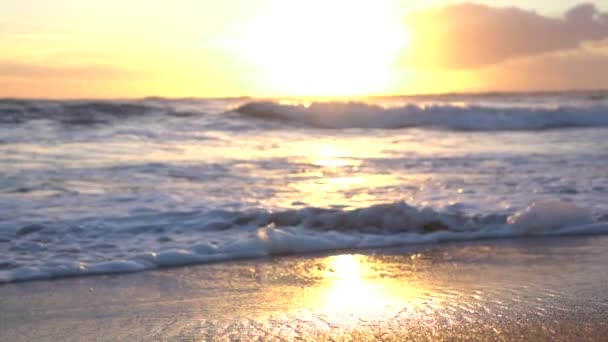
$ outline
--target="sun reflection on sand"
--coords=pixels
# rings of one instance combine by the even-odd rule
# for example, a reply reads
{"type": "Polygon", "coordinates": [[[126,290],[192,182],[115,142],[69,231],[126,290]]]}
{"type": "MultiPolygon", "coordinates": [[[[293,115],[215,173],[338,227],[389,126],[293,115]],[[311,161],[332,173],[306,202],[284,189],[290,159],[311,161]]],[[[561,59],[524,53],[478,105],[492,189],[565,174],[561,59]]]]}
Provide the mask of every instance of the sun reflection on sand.
{"type": "Polygon", "coordinates": [[[367,257],[360,255],[345,254],[327,257],[319,267],[319,272],[322,279],[322,284],[306,298],[307,304],[314,308],[318,312],[325,315],[333,322],[342,326],[347,326],[364,322],[383,322],[397,316],[413,313],[423,294],[423,288],[398,281],[381,273],[382,265],[371,261],[367,257]]]}

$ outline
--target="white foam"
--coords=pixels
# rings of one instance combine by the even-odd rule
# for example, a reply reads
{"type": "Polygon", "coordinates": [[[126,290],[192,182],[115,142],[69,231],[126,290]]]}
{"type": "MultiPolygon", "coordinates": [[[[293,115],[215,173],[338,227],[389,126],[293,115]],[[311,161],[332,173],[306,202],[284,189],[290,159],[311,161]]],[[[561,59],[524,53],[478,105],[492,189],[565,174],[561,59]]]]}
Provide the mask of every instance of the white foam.
{"type": "MultiPolygon", "coordinates": [[[[490,215],[486,218],[468,217],[453,213],[414,208],[404,203],[383,204],[357,210],[325,210],[310,208],[276,213],[258,212],[223,214],[226,220],[236,222],[241,217],[250,218],[242,225],[232,225],[228,231],[202,231],[195,228],[185,234],[175,233],[173,244],[167,247],[142,242],[140,247],[152,250],[125,256],[133,247],[134,236],[117,236],[113,249],[104,254],[105,260],[78,261],[68,260],[59,253],[38,259],[36,263],[0,271],[0,282],[21,281],[71,276],[142,271],[155,268],[186,265],[237,259],[349,249],[376,248],[416,244],[509,237],[596,234],[608,233],[608,222],[594,222],[589,211],[570,203],[558,201],[543,201],[534,203],[510,216],[490,215]],[[277,225],[282,220],[286,225],[277,225]],[[122,246],[119,240],[127,241],[122,246]]],[[[156,241],[156,235],[148,232],[150,241],[156,241]]],[[[101,251],[91,250],[89,255],[99,255],[101,251]]],[[[141,241],[141,232],[132,233],[141,241]]],[[[217,220],[217,215],[212,215],[210,220],[217,220]]],[[[85,230],[81,234],[95,234],[85,230]]]]}
{"type": "Polygon", "coordinates": [[[590,211],[579,207],[571,203],[560,201],[541,201],[534,203],[528,207],[508,217],[507,222],[512,225],[517,232],[524,234],[540,234],[555,231],[566,227],[581,226],[593,223],[592,215],[590,211]]]}
{"type": "Polygon", "coordinates": [[[433,127],[460,130],[487,131],[510,130],[534,130],[554,128],[583,127],[608,127],[608,108],[604,106],[582,107],[559,107],[555,108],[533,107],[496,107],[473,105],[464,106],[446,105],[409,105],[393,108],[386,108],[376,105],[353,102],[315,102],[309,105],[285,104],[270,102],[253,102],[240,107],[235,111],[248,116],[265,119],[280,120],[318,127],[339,129],[352,128],[379,128],[383,129],[413,127],[433,127]]]}

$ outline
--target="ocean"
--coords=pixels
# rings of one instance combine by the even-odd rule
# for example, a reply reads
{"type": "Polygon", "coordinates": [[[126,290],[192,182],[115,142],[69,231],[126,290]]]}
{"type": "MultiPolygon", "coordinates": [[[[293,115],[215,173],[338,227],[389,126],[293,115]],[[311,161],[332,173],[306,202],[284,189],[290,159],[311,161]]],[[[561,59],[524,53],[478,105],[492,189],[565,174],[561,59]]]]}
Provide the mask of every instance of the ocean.
{"type": "Polygon", "coordinates": [[[247,98],[205,99],[77,100],[65,101],[0,99],[0,283],[94,274],[141,271],[154,268],[294,254],[390,247],[447,241],[560,236],[608,233],[608,92],[570,92],[521,94],[460,94],[365,98],[347,101],[318,102],[301,99],[261,99],[247,98]]]}

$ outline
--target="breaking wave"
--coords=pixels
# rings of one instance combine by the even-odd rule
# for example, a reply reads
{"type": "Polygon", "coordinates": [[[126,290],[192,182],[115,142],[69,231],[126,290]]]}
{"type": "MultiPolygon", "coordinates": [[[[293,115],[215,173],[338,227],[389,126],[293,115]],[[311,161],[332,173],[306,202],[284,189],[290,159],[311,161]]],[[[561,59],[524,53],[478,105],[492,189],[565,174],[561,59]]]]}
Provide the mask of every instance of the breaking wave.
{"type": "Polygon", "coordinates": [[[394,108],[385,108],[377,105],[354,102],[318,102],[307,105],[282,104],[273,102],[252,102],[239,107],[236,111],[248,117],[266,120],[276,120],[296,124],[321,128],[342,129],[355,128],[390,129],[414,127],[422,127],[474,131],[539,130],[546,129],[608,127],[608,106],[603,106],[542,108],[544,107],[508,107],[437,105],[424,106],[412,104],[394,108]]]}
{"type": "Polygon", "coordinates": [[[530,104],[514,104],[498,106],[466,104],[454,105],[449,103],[426,105],[415,104],[386,108],[372,103],[354,102],[314,102],[307,105],[272,102],[244,102],[248,99],[210,100],[197,99],[187,100],[153,99],[136,100],[88,101],[4,100],[0,100],[0,124],[19,124],[34,120],[53,120],[67,126],[81,126],[111,123],[154,115],[188,118],[195,120],[203,116],[217,123],[216,127],[225,127],[222,122],[237,118],[240,122],[239,129],[256,128],[260,121],[327,129],[348,129],[352,128],[369,129],[430,128],[469,131],[486,131],[535,130],[569,128],[595,128],[608,127],[608,104],[568,106],[564,104],[552,108],[530,104]]]}
{"type": "Polygon", "coordinates": [[[9,235],[2,235],[2,241],[8,248],[0,267],[0,283],[61,277],[139,271],[166,267],[278,255],[388,247],[437,242],[539,236],[601,234],[608,234],[608,221],[594,219],[589,211],[567,202],[547,201],[535,203],[511,215],[467,216],[461,213],[413,207],[401,202],[377,205],[355,210],[307,208],[277,212],[259,211],[246,212],[160,213],[146,217],[108,218],[102,221],[52,224],[34,224],[16,229],[9,235]]]}

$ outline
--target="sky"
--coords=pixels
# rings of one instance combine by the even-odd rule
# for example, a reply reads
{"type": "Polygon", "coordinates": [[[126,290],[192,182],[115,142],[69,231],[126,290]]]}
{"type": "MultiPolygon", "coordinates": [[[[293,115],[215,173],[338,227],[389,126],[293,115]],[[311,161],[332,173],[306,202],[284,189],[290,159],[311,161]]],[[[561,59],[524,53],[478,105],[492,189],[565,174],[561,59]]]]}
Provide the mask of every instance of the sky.
{"type": "Polygon", "coordinates": [[[524,91],[586,89],[608,89],[608,3],[604,1],[539,0],[535,1],[500,0],[468,2],[440,0],[414,2],[410,0],[132,0],[0,0],[0,97],[55,98],[128,98],[148,96],[182,97],[267,96],[333,96],[409,94],[455,92],[524,91]]]}

